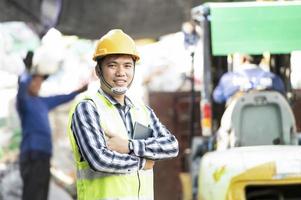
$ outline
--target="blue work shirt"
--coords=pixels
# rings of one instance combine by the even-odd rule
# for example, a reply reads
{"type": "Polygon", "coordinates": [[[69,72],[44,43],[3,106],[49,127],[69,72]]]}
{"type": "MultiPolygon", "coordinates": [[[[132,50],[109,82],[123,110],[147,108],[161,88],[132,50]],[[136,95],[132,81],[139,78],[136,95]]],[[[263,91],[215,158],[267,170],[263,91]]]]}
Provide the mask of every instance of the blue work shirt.
{"type": "Polygon", "coordinates": [[[52,146],[51,129],[48,115],[49,111],[57,106],[67,102],[73,99],[79,92],[73,92],[69,94],[65,95],[59,95],[46,97],[32,96],[28,93],[28,88],[32,78],[32,76],[27,73],[23,73],[19,78],[19,86],[17,96],[17,109],[21,122],[22,133],[21,150],[21,160],[24,155],[28,156],[28,154],[34,152],[34,156],[37,151],[39,155],[48,156],[50,157],[52,153],[52,146]]]}
{"type": "Polygon", "coordinates": [[[252,67],[254,68],[249,68],[241,70],[234,72],[228,72],[223,75],[220,80],[217,86],[213,92],[213,100],[218,103],[222,103],[227,101],[230,97],[236,93],[236,92],[241,91],[245,92],[254,89],[262,90],[265,89],[270,89],[278,91],[284,94],[285,90],[284,84],[280,77],[273,73],[264,70],[258,67],[252,67]]]}

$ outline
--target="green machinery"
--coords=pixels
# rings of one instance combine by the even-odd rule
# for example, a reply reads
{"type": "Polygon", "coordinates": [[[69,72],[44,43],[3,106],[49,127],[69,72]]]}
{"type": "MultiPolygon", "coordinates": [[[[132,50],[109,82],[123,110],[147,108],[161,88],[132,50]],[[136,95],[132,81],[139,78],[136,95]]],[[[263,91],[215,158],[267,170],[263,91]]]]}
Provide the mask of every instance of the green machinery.
{"type": "Polygon", "coordinates": [[[207,3],[192,9],[192,18],[202,30],[202,48],[195,51],[202,51],[203,57],[203,83],[201,91],[202,137],[192,135],[191,171],[193,190],[192,198],[201,200],[251,200],[274,199],[301,199],[301,193],[298,189],[301,185],[301,149],[298,145],[298,137],[295,118],[289,104],[290,98],[294,92],[290,85],[290,53],[297,50],[301,50],[301,2],[296,1],[282,2],[253,2],[219,3],[207,3]],[[211,101],[212,92],[221,74],[232,69],[229,57],[235,53],[242,53],[259,55],[267,52],[270,56],[270,64],[271,70],[281,76],[286,84],[287,92],[287,99],[275,92],[261,92],[250,94],[240,97],[231,116],[232,130],[229,134],[235,140],[230,148],[218,152],[215,148],[217,142],[214,132],[219,124],[218,106],[211,101]]]}

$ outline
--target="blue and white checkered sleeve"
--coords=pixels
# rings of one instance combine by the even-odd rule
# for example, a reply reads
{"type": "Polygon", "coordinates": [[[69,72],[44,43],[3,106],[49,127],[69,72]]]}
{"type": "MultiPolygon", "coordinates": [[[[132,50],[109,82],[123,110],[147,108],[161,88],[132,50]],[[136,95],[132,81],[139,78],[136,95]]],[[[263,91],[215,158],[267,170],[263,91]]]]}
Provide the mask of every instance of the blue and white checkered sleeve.
{"type": "Polygon", "coordinates": [[[169,130],[160,122],[158,118],[155,114],[153,110],[149,108],[151,120],[151,124],[150,127],[153,131],[153,137],[148,138],[144,140],[131,140],[133,141],[134,153],[135,155],[149,159],[155,160],[159,160],[171,158],[178,156],[179,148],[178,142],[175,136],[169,132],[169,130]]]}
{"type": "Polygon", "coordinates": [[[104,137],[104,133],[100,125],[100,118],[101,114],[97,112],[97,111],[93,102],[89,100],[87,100],[78,104],[74,113],[72,117],[72,122],[71,127],[74,135],[82,157],[85,160],[89,163],[90,167],[96,171],[111,173],[130,173],[138,170],[142,168],[143,159],[136,156],[127,154],[123,154],[113,151],[109,150],[106,146],[106,142],[104,137]]]}

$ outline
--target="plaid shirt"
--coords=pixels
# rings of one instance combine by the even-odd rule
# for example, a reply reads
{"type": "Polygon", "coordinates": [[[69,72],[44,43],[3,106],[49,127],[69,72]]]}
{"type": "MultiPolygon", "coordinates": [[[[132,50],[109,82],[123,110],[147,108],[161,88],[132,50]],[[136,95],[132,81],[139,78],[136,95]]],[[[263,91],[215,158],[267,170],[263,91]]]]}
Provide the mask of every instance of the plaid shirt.
{"type": "MultiPolygon", "coordinates": [[[[112,173],[128,173],[143,169],[146,159],[159,160],[176,157],[179,151],[177,139],[161,123],[155,114],[152,109],[148,108],[150,112],[150,116],[151,122],[150,127],[153,131],[153,136],[144,140],[133,140],[132,138],[134,150],[132,154],[123,154],[109,150],[106,146],[106,142],[104,136],[104,132],[100,124],[99,119],[101,119],[100,113],[98,113],[94,103],[90,100],[84,100],[78,104],[72,118],[72,122],[71,127],[81,154],[82,158],[88,162],[91,168],[97,171],[112,173]]],[[[121,117],[129,134],[130,139],[133,131],[131,114],[129,113],[130,108],[134,106],[128,97],[125,98],[125,105],[123,106],[110,96],[101,91],[100,91],[118,110],[121,117]]]]}

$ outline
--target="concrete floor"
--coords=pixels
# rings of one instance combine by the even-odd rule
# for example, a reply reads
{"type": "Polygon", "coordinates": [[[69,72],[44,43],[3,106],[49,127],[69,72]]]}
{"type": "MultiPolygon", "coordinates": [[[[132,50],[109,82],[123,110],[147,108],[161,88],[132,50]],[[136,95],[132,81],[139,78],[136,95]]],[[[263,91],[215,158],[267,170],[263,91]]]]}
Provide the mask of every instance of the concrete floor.
{"type": "MultiPolygon", "coordinates": [[[[0,200],[21,200],[22,190],[22,182],[19,171],[17,167],[14,167],[10,169],[2,176],[0,178],[0,200]]],[[[50,184],[48,199],[49,200],[73,200],[72,198],[65,190],[55,183],[53,179],[51,179],[50,184]]]]}

